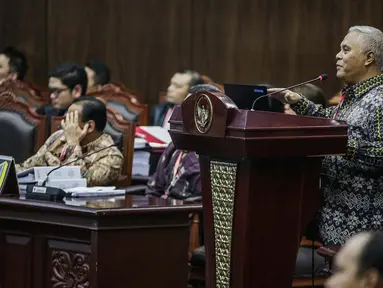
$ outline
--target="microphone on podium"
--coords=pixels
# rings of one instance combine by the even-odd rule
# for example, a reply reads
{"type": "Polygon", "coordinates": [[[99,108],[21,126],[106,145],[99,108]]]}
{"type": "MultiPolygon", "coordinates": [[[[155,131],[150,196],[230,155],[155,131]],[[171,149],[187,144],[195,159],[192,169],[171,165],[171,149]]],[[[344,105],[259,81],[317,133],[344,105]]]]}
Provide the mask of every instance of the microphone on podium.
{"type": "Polygon", "coordinates": [[[313,79],[297,84],[290,86],[281,90],[270,93],[267,94],[260,97],[255,100],[254,101],[252,105],[251,111],[254,111],[254,106],[259,100],[270,96],[284,91],[292,89],[299,86],[317,81],[323,81],[327,79],[329,75],[325,74],[321,74],[321,75],[313,79]]]}
{"type": "Polygon", "coordinates": [[[29,199],[45,200],[52,201],[61,201],[66,195],[65,191],[59,188],[52,187],[46,186],[50,175],[55,171],[56,171],[63,167],[67,166],[85,158],[89,156],[102,151],[116,146],[116,143],[111,145],[92,152],[86,154],[64,164],[59,165],[48,172],[46,177],[42,183],[41,186],[37,185],[27,185],[27,191],[26,198],[29,199]]]}

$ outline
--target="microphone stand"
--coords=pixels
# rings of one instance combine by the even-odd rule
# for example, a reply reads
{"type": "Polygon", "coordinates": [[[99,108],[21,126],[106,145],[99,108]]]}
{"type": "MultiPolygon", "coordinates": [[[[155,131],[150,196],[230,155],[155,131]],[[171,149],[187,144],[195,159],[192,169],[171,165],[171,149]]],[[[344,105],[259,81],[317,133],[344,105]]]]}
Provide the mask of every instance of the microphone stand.
{"type": "Polygon", "coordinates": [[[323,74],[317,77],[317,78],[306,81],[295,85],[290,86],[281,90],[270,93],[259,97],[255,100],[254,101],[252,105],[251,111],[254,111],[254,106],[259,100],[272,95],[280,93],[284,91],[292,89],[298,87],[302,85],[308,84],[319,80],[320,81],[326,80],[328,78],[327,74],[323,74]]]}

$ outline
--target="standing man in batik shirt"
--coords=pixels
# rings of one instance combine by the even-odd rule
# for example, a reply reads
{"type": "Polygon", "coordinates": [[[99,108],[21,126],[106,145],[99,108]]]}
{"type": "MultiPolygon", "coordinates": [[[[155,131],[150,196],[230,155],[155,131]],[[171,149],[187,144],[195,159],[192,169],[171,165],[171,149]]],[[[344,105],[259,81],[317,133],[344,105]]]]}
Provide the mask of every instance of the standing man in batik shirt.
{"type": "Polygon", "coordinates": [[[107,114],[105,104],[97,98],[89,96],[84,96],[75,99],[69,108],[65,118],[62,122],[62,129],[51,135],[37,153],[21,164],[15,165],[18,172],[34,167],[41,166],[57,166],[62,165],[79,158],[87,156],[82,159],[75,162],[71,165],[81,166],[81,173],[87,180],[88,186],[96,186],[107,185],[118,178],[120,175],[123,163],[123,156],[116,146],[112,146],[114,143],[110,135],[103,133],[107,120],[107,114]],[[98,151],[104,148],[106,149],[98,151]]]}
{"type": "MultiPolygon", "coordinates": [[[[326,109],[307,100],[304,96],[291,91],[280,92],[276,97],[289,104],[297,114],[314,116],[346,121],[349,126],[347,152],[345,156],[327,156],[323,162],[323,170],[322,187],[324,191],[324,205],[320,212],[319,219],[319,231],[324,245],[343,245],[348,238],[361,231],[367,231],[382,230],[383,226],[383,103],[383,32],[377,29],[367,26],[355,26],[350,28],[340,46],[340,51],[336,56],[337,77],[347,84],[342,91],[342,101],[337,105],[326,109]]],[[[269,91],[278,91],[276,88],[269,91]]]]}

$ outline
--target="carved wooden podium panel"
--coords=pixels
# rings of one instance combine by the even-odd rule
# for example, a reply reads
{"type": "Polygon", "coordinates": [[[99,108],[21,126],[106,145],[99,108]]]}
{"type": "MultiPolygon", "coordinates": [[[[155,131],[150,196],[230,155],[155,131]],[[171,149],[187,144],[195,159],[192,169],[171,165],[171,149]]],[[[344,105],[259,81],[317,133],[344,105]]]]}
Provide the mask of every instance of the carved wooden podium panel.
{"type": "Polygon", "coordinates": [[[201,176],[203,195],[206,260],[206,287],[233,287],[286,288],[291,286],[300,239],[309,221],[318,209],[320,204],[319,182],[322,156],[345,153],[347,138],[347,126],[343,123],[332,120],[258,111],[238,110],[230,98],[221,93],[199,92],[188,97],[181,106],[176,107],[170,120],[170,133],[176,148],[197,152],[200,156],[201,176]]]}

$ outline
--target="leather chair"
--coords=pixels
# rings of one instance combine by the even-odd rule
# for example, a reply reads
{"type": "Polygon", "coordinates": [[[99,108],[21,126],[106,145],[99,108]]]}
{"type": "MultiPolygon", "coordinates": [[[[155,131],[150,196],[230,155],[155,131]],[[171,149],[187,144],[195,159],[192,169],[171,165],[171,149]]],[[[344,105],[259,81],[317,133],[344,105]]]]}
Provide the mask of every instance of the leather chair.
{"type": "Polygon", "coordinates": [[[317,249],[317,254],[320,256],[324,257],[325,261],[328,262],[329,270],[330,275],[332,272],[332,264],[334,256],[338,253],[341,248],[341,246],[322,246],[317,249]]]}
{"type": "Polygon", "coordinates": [[[13,92],[0,92],[0,139],[2,140],[0,143],[0,154],[14,157],[16,163],[20,163],[36,153],[39,148],[45,143],[46,137],[47,120],[45,116],[38,115],[31,106],[20,100],[13,92]]]}
{"type": "Polygon", "coordinates": [[[129,92],[118,89],[108,89],[104,88],[104,90],[93,91],[87,94],[90,96],[98,97],[106,102],[107,106],[118,112],[122,115],[125,120],[136,123],[145,127],[148,123],[148,106],[145,104],[140,104],[134,95],[130,94],[129,92]]]}
{"type": "Polygon", "coordinates": [[[220,84],[215,82],[209,77],[205,75],[201,75],[201,77],[205,84],[209,84],[216,87],[224,93],[224,86],[220,84]]]}
{"type": "Polygon", "coordinates": [[[10,80],[5,80],[0,86],[0,92],[11,92],[15,94],[19,99],[36,109],[37,108],[46,104],[49,102],[49,98],[45,97],[40,90],[37,90],[36,86],[28,82],[21,81],[17,80],[16,81],[10,80]]]}

